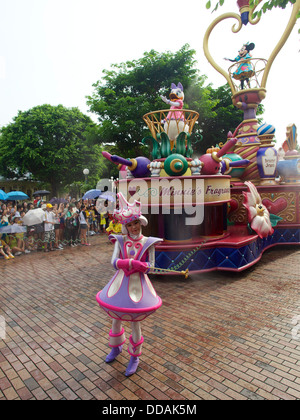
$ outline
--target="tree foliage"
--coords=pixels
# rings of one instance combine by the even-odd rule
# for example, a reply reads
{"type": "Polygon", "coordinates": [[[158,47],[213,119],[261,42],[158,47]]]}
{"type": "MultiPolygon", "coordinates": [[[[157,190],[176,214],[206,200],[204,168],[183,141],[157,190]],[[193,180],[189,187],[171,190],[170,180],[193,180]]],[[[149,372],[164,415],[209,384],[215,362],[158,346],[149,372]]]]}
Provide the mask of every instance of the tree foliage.
{"type": "Polygon", "coordinates": [[[23,112],[19,111],[18,115],[14,118],[12,123],[1,129],[0,134],[0,174],[9,177],[22,177],[30,173],[32,178],[47,183],[51,185],[53,195],[57,195],[58,190],[63,186],[83,179],[83,170],[86,166],[90,171],[90,180],[94,179],[97,183],[101,169],[100,156],[100,147],[96,145],[91,145],[97,135],[97,128],[90,118],[82,113],[76,108],[67,109],[61,105],[53,106],[45,104],[23,112]]]}
{"type": "MultiPolygon", "coordinates": [[[[262,5],[260,10],[258,13],[262,12],[265,13],[270,10],[277,7],[284,9],[286,8],[287,4],[295,4],[296,0],[265,0],[262,5]]],[[[214,7],[213,11],[217,10],[219,6],[222,6],[225,2],[225,0],[217,0],[214,7]]],[[[261,1],[262,0],[249,0],[249,4],[251,8],[258,5],[261,1]]],[[[211,0],[207,1],[206,6],[207,9],[211,8],[212,4],[211,0]]]]}
{"type": "Polygon", "coordinates": [[[179,81],[186,87],[196,78],[197,71],[194,67],[194,55],[195,51],[191,50],[186,45],[174,54],[170,52],[160,53],[153,50],[144,53],[141,59],[113,65],[111,69],[103,71],[104,77],[94,84],[94,94],[88,98],[87,102],[91,111],[97,114],[100,125],[100,138],[102,143],[116,143],[120,152],[135,153],[141,150],[140,142],[148,130],[141,116],[153,110],[165,108],[165,106],[158,95],[167,93],[172,82],[179,81]]]}
{"type": "Polygon", "coordinates": [[[112,144],[116,154],[126,157],[134,157],[145,153],[145,146],[141,146],[140,141],[150,133],[142,118],[145,113],[166,108],[159,95],[168,96],[171,83],[182,83],[185,95],[184,107],[199,112],[199,118],[194,130],[192,139],[194,143],[203,136],[203,140],[197,144],[196,153],[204,153],[208,147],[215,143],[216,139],[220,142],[226,140],[227,132],[234,129],[242,120],[242,113],[232,105],[230,89],[225,86],[216,90],[210,85],[206,85],[207,77],[199,72],[196,68],[195,52],[186,44],[178,51],[174,53],[170,52],[159,53],[153,50],[144,53],[141,59],[113,65],[111,70],[103,70],[104,77],[93,85],[95,89],[93,95],[87,98],[91,111],[97,114],[99,122],[99,136],[96,140],[103,144],[112,144]]]}
{"type": "MultiPolygon", "coordinates": [[[[278,7],[282,9],[285,9],[288,4],[295,4],[296,0],[265,0],[262,4],[259,10],[255,11],[253,15],[254,19],[255,17],[259,17],[263,14],[261,13],[266,13],[274,8],[278,7]]],[[[249,4],[251,8],[254,7],[258,6],[261,1],[262,0],[249,0],[249,4]]],[[[217,0],[214,6],[213,11],[217,10],[219,6],[222,6],[225,2],[225,0],[217,0]]],[[[206,2],[206,8],[209,9],[212,7],[212,1],[210,0],[206,2]]],[[[297,18],[300,18],[300,11],[298,11],[297,18]]],[[[300,29],[298,31],[300,34],[300,29]]]]}

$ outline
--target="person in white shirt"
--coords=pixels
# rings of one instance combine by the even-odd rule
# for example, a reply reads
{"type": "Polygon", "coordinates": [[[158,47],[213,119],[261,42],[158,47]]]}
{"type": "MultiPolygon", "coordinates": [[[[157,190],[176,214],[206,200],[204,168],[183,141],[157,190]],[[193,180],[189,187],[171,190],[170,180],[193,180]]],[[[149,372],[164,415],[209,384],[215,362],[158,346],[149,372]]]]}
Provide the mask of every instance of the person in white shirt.
{"type": "Polygon", "coordinates": [[[53,244],[55,241],[55,233],[54,229],[55,219],[55,215],[53,211],[52,210],[53,206],[49,203],[46,205],[46,209],[44,217],[44,251],[46,252],[50,251],[54,251],[53,244]],[[48,244],[49,246],[49,251],[48,248],[48,244]]]}

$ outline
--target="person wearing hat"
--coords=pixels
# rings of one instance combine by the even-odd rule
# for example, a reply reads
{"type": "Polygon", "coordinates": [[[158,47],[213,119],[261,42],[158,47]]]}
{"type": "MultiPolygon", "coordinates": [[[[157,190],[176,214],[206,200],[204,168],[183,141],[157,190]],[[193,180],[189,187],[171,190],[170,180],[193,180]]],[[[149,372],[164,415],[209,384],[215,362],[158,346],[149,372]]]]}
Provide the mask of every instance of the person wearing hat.
{"type": "Polygon", "coordinates": [[[125,374],[129,376],[135,373],[139,363],[139,357],[142,352],[142,346],[144,339],[141,333],[140,322],[158,309],[162,303],[161,299],[157,294],[147,274],[155,264],[155,245],[163,240],[159,238],[142,236],[142,226],[146,226],[148,221],[141,213],[141,204],[136,201],[130,205],[121,193],[119,193],[119,209],[115,209],[112,217],[122,225],[122,235],[113,234],[108,237],[115,244],[111,263],[117,272],[108,283],[96,296],[96,300],[112,319],[112,327],[109,333],[109,345],[112,349],[106,358],[107,363],[112,362],[121,352],[126,339],[122,321],[131,321],[132,333],[129,338],[128,351],[130,358],[125,374]]]}
{"type": "Polygon", "coordinates": [[[51,203],[47,203],[46,206],[46,210],[44,216],[44,251],[46,252],[50,251],[54,251],[53,244],[54,242],[55,244],[55,233],[54,229],[55,219],[55,215],[53,211],[52,210],[53,207],[51,203]],[[48,244],[49,246],[49,251],[48,248],[48,244]]]}

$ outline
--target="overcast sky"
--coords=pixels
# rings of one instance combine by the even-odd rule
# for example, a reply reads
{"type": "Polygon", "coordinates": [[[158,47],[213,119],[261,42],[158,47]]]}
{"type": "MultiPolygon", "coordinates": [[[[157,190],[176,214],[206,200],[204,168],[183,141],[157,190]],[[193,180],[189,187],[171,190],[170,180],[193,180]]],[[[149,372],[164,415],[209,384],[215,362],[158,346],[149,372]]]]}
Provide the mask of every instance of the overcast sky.
{"type": "MultiPolygon", "coordinates": [[[[208,63],[203,52],[203,37],[210,23],[221,14],[230,11],[238,13],[235,0],[226,0],[225,5],[213,13],[205,8],[206,0],[152,0],[148,2],[140,0],[116,0],[112,1],[96,0],[1,0],[0,7],[0,95],[1,99],[0,116],[0,126],[10,123],[19,110],[25,111],[35,106],[47,103],[53,105],[61,104],[67,107],[77,107],[96,121],[96,116],[88,112],[85,98],[93,92],[92,84],[101,78],[103,69],[109,69],[112,64],[141,58],[144,52],[153,49],[159,52],[169,51],[176,52],[187,42],[197,53],[196,57],[200,73],[208,75],[207,83],[212,83],[214,87],[225,84],[226,80],[208,63]]],[[[267,83],[267,96],[263,103],[265,107],[265,122],[275,125],[278,146],[284,141],[286,126],[294,122],[300,130],[299,94],[300,46],[299,21],[294,28],[287,42],[277,57],[271,69],[267,83]]],[[[284,10],[276,9],[264,15],[258,25],[247,25],[237,34],[231,33],[231,27],[236,21],[232,19],[218,25],[211,35],[209,47],[215,60],[226,69],[231,65],[222,58],[226,57],[235,58],[244,41],[254,42],[256,46],[252,53],[253,57],[268,58],[284,30],[291,13],[291,5],[284,10]]],[[[181,81],[174,79],[174,83],[181,81]]]]}

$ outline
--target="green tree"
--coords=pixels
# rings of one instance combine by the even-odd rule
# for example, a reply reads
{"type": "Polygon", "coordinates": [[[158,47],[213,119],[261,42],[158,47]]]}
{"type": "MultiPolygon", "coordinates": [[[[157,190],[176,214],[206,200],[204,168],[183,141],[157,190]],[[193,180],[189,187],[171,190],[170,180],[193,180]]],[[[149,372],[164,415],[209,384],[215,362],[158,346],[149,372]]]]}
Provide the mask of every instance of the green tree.
{"type": "Polygon", "coordinates": [[[95,89],[94,94],[87,99],[91,111],[97,114],[100,124],[98,141],[103,144],[108,143],[113,153],[126,157],[134,157],[140,154],[148,155],[147,149],[139,144],[145,136],[150,134],[142,118],[143,115],[149,112],[166,108],[159,95],[169,95],[171,83],[181,82],[184,87],[185,98],[184,107],[199,112],[199,118],[194,128],[192,139],[193,145],[202,138],[193,149],[197,153],[205,153],[207,148],[222,141],[226,141],[228,130],[233,131],[243,118],[243,114],[232,105],[231,95],[229,87],[224,86],[214,90],[211,84],[206,85],[207,76],[203,75],[196,68],[195,52],[186,44],[177,52],[173,53],[169,52],[159,53],[155,51],[145,52],[142,59],[113,65],[111,70],[104,70],[104,77],[93,85],[95,89]]]}
{"type": "MultiPolygon", "coordinates": [[[[284,9],[286,8],[287,4],[295,4],[296,0],[265,0],[257,13],[260,17],[261,13],[265,13],[270,10],[277,7],[284,9]]],[[[222,6],[225,2],[225,0],[218,0],[214,2],[215,4],[213,11],[217,10],[219,6],[222,6]]],[[[256,6],[262,1],[260,0],[250,0],[249,3],[250,7],[256,6]]],[[[206,4],[206,8],[211,8],[212,4],[211,0],[208,0],[206,4]]]]}
{"type": "Polygon", "coordinates": [[[75,108],[68,109],[61,105],[55,106],[45,104],[23,112],[19,111],[12,123],[1,129],[0,134],[0,174],[9,177],[20,177],[30,173],[33,179],[50,183],[53,195],[57,195],[59,189],[64,186],[83,179],[83,170],[86,166],[90,171],[89,182],[97,182],[101,171],[101,150],[99,145],[91,145],[98,134],[96,124],[88,117],[75,108]]]}
{"type": "MultiPolygon", "coordinates": [[[[259,10],[254,12],[253,16],[255,17],[259,17],[264,13],[268,12],[274,8],[278,7],[282,9],[285,9],[288,4],[292,4],[292,5],[296,3],[296,0],[265,0],[259,8],[259,10]]],[[[213,0],[214,6],[213,11],[217,10],[219,6],[222,6],[225,2],[225,0],[215,0],[214,2],[213,0]]],[[[258,6],[261,1],[262,0],[249,0],[249,3],[250,7],[258,6]]],[[[206,8],[208,9],[212,7],[212,2],[213,1],[209,0],[206,4],[206,8]]],[[[299,20],[300,16],[300,11],[298,11],[297,17],[299,20]]],[[[300,33],[300,29],[298,29],[299,34],[300,33]]]]}
{"type": "Polygon", "coordinates": [[[188,45],[184,45],[178,52],[174,53],[169,52],[159,53],[153,50],[144,53],[141,59],[113,65],[111,70],[103,70],[104,77],[95,83],[93,95],[88,97],[88,103],[91,111],[97,114],[100,125],[99,131],[101,143],[110,143],[116,144],[120,153],[125,153],[129,156],[137,156],[143,149],[140,143],[143,137],[149,133],[142,118],[143,115],[151,111],[166,108],[159,95],[167,95],[172,82],[176,83],[181,82],[186,91],[191,84],[201,79],[195,67],[194,50],[190,50],[188,45]]]}

